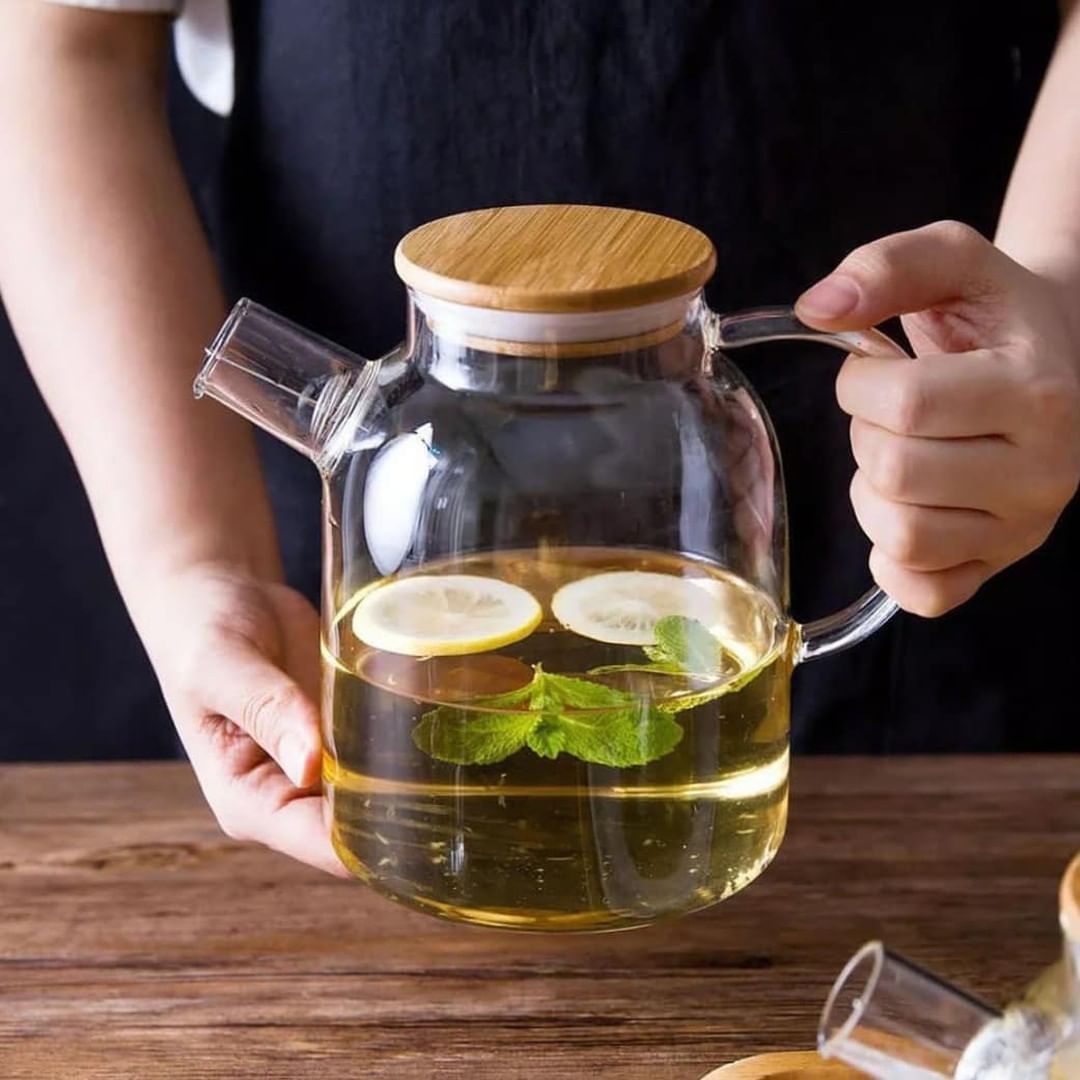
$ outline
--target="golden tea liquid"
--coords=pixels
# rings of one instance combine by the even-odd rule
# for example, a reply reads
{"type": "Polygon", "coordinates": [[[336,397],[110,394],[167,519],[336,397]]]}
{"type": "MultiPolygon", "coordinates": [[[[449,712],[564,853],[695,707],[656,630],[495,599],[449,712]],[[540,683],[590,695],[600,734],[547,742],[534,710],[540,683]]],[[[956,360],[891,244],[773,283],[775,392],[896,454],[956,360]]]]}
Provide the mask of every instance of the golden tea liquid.
{"type": "Polygon", "coordinates": [[[544,619],[526,639],[493,651],[463,656],[416,658],[371,649],[353,635],[350,615],[360,597],[347,603],[334,622],[335,647],[323,642],[329,730],[323,780],[332,809],[333,841],[340,858],[355,875],[388,896],[436,915],[491,926],[537,930],[599,930],[629,927],[708,906],[744,887],[767,867],[783,837],[787,803],[790,650],[788,626],[770,599],[740,580],[697,559],[624,549],[562,548],[478,555],[423,567],[423,575],[465,574],[496,578],[525,588],[543,605],[544,619]],[[528,686],[538,667],[545,673],[584,679],[612,689],[643,710],[659,709],[667,731],[672,720],[683,730],[677,744],[652,760],[626,767],[597,763],[563,752],[546,757],[525,746],[492,763],[461,764],[436,758],[417,733],[449,714],[466,730],[513,726],[515,705],[501,712],[485,702],[528,686]],[[728,668],[713,678],[651,670],[595,671],[613,666],[648,667],[642,647],[602,643],[564,629],[551,614],[551,597],[562,585],[603,572],[631,570],[706,579],[721,614],[712,628],[728,659],[728,668]]]}

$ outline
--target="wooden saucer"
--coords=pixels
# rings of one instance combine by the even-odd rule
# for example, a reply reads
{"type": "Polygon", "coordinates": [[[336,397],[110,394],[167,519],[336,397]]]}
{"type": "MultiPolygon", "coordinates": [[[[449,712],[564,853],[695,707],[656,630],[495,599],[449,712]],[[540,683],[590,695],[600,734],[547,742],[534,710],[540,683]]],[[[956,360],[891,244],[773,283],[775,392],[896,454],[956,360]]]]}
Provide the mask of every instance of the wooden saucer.
{"type": "Polygon", "coordinates": [[[724,1066],[707,1074],[702,1080],[855,1080],[861,1075],[845,1065],[823,1060],[816,1052],[787,1052],[758,1055],[724,1066]]]}
{"type": "Polygon", "coordinates": [[[1065,873],[1062,880],[1059,898],[1060,904],[1060,917],[1062,929],[1071,942],[1080,945],[1080,853],[1078,853],[1065,873]]]}

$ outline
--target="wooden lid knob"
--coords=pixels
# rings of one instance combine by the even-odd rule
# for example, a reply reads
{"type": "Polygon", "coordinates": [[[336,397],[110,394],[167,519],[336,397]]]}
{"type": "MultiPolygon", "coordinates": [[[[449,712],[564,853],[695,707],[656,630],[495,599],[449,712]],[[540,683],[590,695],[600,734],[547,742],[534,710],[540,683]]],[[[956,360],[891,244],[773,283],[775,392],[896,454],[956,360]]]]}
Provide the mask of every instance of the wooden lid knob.
{"type": "Polygon", "coordinates": [[[1080,853],[1078,853],[1067,870],[1062,880],[1059,898],[1060,906],[1060,918],[1063,931],[1071,941],[1080,944],[1080,853]]]}
{"type": "Polygon", "coordinates": [[[632,210],[578,205],[535,205],[477,210],[441,219],[412,230],[398,245],[394,260],[399,277],[419,293],[465,305],[511,311],[554,312],[608,311],[668,300],[697,291],[710,277],[715,267],[715,251],[709,239],[697,229],[671,218],[632,210]]]}

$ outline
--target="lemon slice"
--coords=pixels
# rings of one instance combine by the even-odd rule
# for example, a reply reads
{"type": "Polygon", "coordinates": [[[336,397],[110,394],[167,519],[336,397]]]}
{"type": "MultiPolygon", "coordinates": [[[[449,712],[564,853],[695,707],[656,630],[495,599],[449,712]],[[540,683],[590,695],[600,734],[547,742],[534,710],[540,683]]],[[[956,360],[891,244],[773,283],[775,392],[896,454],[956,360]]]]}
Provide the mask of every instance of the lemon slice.
{"type": "Polygon", "coordinates": [[[643,571],[617,571],[596,574],[565,585],[556,592],[552,600],[552,612],[564,627],[584,637],[605,643],[644,646],[654,643],[656,622],[665,617],[678,615],[696,619],[711,628],[720,613],[721,603],[705,579],[684,578],[678,575],[643,571]]]}
{"type": "Polygon", "coordinates": [[[374,649],[411,656],[442,656],[480,653],[527,638],[542,620],[542,608],[526,589],[492,578],[468,575],[415,575],[378,586],[365,595],[354,610],[352,624],[355,636],[374,649]]]}

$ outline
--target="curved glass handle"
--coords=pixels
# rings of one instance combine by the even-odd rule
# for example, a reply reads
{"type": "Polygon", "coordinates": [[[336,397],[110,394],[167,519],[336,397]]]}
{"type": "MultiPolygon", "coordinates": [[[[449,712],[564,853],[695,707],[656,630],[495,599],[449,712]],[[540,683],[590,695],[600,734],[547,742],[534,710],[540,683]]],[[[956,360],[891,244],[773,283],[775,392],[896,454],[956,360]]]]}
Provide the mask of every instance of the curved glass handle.
{"type": "MultiPolygon", "coordinates": [[[[790,307],[779,307],[750,310],[729,315],[717,315],[713,324],[716,347],[730,349],[777,340],[803,340],[826,344],[859,355],[880,355],[910,359],[909,354],[893,340],[878,330],[831,332],[818,331],[803,324],[790,307]]],[[[897,604],[878,588],[874,586],[854,603],[838,612],[803,625],[796,661],[800,662],[837,652],[859,642],[883,626],[898,610],[897,604]]]]}

